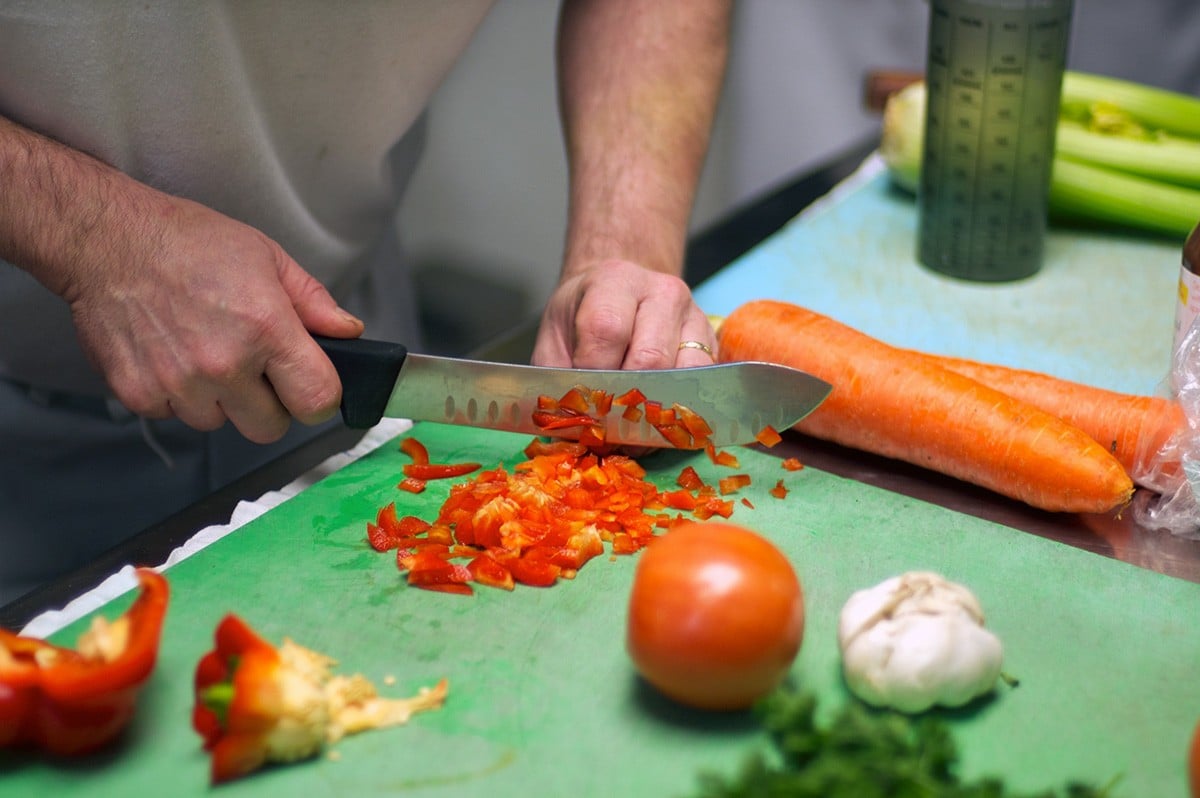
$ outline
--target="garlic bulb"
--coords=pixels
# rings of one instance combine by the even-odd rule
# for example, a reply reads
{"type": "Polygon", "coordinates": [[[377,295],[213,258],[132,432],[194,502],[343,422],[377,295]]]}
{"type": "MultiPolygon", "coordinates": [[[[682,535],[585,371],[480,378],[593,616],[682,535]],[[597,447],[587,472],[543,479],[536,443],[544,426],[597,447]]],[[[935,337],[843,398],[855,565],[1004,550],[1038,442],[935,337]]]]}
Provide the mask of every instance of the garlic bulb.
{"type": "Polygon", "coordinates": [[[921,712],[936,704],[956,708],[993,689],[1002,667],[1002,646],[999,639],[984,627],[984,616],[977,598],[966,588],[932,572],[909,572],[853,594],[841,611],[838,634],[844,677],[852,692],[870,705],[891,707],[909,713],[921,712]]]}

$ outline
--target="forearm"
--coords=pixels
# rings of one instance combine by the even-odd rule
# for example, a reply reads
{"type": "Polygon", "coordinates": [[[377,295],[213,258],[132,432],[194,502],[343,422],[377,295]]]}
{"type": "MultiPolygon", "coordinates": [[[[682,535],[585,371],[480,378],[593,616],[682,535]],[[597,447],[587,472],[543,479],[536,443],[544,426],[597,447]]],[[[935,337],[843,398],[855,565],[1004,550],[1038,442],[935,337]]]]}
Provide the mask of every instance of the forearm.
{"type": "Polygon", "coordinates": [[[567,0],[563,6],[559,35],[560,106],[570,170],[570,201],[564,273],[600,258],[621,258],[660,272],[680,275],[689,219],[707,148],[725,66],[730,9],[728,0],[682,2],[622,0],[567,0]]]}
{"type": "Polygon", "coordinates": [[[146,220],[166,209],[165,196],[135,181],[98,160],[0,117],[0,202],[0,257],[26,270],[56,294],[71,302],[80,278],[107,254],[128,259],[130,252],[107,252],[134,239],[150,245],[146,220]]]}

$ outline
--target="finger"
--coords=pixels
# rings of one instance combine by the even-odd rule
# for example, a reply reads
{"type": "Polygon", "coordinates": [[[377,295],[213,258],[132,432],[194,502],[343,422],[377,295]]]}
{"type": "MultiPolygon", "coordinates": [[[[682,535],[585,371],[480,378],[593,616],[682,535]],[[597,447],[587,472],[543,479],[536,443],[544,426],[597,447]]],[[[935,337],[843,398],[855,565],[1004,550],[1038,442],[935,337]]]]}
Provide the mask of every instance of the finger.
{"type": "Polygon", "coordinates": [[[218,403],[226,416],[244,437],[253,442],[263,444],[272,443],[283,437],[290,424],[290,414],[278,397],[272,386],[262,375],[244,384],[231,385],[218,403]]]}
{"type": "Polygon", "coordinates": [[[221,407],[215,401],[208,399],[173,397],[166,400],[170,413],[188,426],[198,431],[209,432],[220,429],[228,419],[221,407]]]}
{"type": "Polygon", "coordinates": [[[362,333],[364,328],[363,322],[338,305],[326,288],[306,271],[289,258],[285,257],[279,270],[279,279],[304,327],[313,333],[335,337],[356,337],[362,333]]]}
{"type": "MultiPolygon", "coordinates": [[[[654,289],[639,306],[633,334],[623,367],[629,369],[654,369],[669,368],[678,365],[681,352],[678,345],[692,335],[704,334],[695,324],[688,325],[695,308],[687,285],[677,278],[661,275],[655,282],[654,289]]],[[[695,365],[699,363],[694,352],[685,354],[683,363],[695,365]]],[[[701,338],[705,346],[711,346],[706,338],[701,338]]]]}
{"type": "Polygon", "coordinates": [[[570,348],[559,327],[548,317],[543,319],[539,327],[530,361],[532,365],[559,368],[568,368],[572,366],[570,348]]]}
{"type": "Polygon", "coordinates": [[[623,292],[607,293],[602,296],[598,291],[584,294],[574,321],[575,345],[571,357],[572,365],[577,368],[604,369],[626,368],[627,353],[634,342],[639,304],[637,299],[623,292]]]}
{"type": "Polygon", "coordinates": [[[306,425],[322,423],[336,415],[341,398],[341,385],[337,373],[329,359],[307,332],[301,329],[292,336],[290,345],[269,359],[264,370],[266,379],[288,414],[306,425]]]}
{"type": "Polygon", "coordinates": [[[681,367],[708,366],[716,363],[719,356],[715,334],[705,315],[694,305],[680,329],[680,341],[677,346],[675,365],[681,367]]]}

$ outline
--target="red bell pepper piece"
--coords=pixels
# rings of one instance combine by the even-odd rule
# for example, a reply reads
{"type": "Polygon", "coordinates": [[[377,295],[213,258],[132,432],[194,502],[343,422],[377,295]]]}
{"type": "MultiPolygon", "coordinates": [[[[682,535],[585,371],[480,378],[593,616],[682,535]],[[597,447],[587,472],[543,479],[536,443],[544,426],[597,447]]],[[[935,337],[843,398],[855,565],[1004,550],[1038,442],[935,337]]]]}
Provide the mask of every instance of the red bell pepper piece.
{"type": "Polygon", "coordinates": [[[718,452],[712,442],[705,443],[704,449],[710,460],[716,465],[733,468],[737,468],[740,464],[736,456],[727,451],[722,451],[718,452]]]}
{"type": "Polygon", "coordinates": [[[676,482],[679,486],[688,490],[697,490],[704,485],[703,480],[693,466],[689,465],[683,468],[677,478],[676,482]]]}
{"type": "Polygon", "coordinates": [[[577,414],[587,414],[589,410],[589,405],[588,396],[592,391],[578,387],[573,387],[560,397],[558,401],[559,408],[564,410],[571,411],[577,414]]]}
{"type": "Polygon", "coordinates": [[[514,589],[515,585],[512,573],[503,565],[490,555],[486,553],[480,553],[466,565],[474,581],[480,584],[511,591],[514,589]]]}
{"type": "Polygon", "coordinates": [[[462,476],[478,470],[481,466],[479,463],[469,462],[450,464],[414,463],[402,465],[402,471],[407,478],[425,481],[435,479],[452,478],[462,476]]]}
{"type": "Polygon", "coordinates": [[[30,744],[58,755],[77,755],[95,751],[112,742],[126,726],[134,714],[138,692],[152,672],[156,662],[162,625],[168,604],[169,588],[165,578],[151,569],[137,569],[140,593],[123,616],[110,623],[98,619],[81,638],[77,649],[64,648],[0,629],[0,747],[30,744]]]}
{"type": "Polygon", "coordinates": [[[739,474],[719,479],[718,484],[719,492],[723,495],[734,493],[751,484],[751,478],[749,474],[739,474]]]}
{"type": "Polygon", "coordinates": [[[636,406],[642,404],[646,401],[646,397],[638,388],[632,388],[619,396],[614,398],[613,403],[618,405],[630,407],[636,406]]]}
{"type": "Polygon", "coordinates": [[[401,451],[409,456],[415,464],[428,464],[430,461],[427,449],[418,439],[410,437],[402,440],[400,447],[401,451]]]}
{"type": "Polygon", "coordinates": [[[419,494],[425,490],[426,486],[425,480],[419,479],[412,477],[406,477],[397,484],[397,488],[404,491],[415,494],[419,494]]]}
{"type": "Polygon", "coordinates": [[[535,438],[524,448],[523,453],[530,458],[566,454],[574,458],[583,457],[587,452],[587,448],[578,442],[560,439],[547,441],[539,438],[535,438]]]}
{"type": "Polygon", "coordinates": [[[598,425],[600,422],[588,415],[569,413],[565,415],[559,415],[535,410],[532,414],[532,421],[542,430],[554,430],[578,428],[598,425]]]}
{"type": "Polygon", "coordinates": [[[760,430],[755,436],[757,441],[765,447],[770,448],[776,445],[782,441],[782,437],[779,432],[775,430],[772,426],[768,425],[760,430]]]}

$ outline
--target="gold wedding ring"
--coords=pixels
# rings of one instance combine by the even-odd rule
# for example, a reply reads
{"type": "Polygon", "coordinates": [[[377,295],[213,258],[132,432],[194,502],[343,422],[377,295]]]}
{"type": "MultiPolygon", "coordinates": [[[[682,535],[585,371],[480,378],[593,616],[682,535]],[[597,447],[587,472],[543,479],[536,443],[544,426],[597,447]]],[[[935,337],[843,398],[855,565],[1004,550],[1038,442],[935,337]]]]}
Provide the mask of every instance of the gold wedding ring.
{"type": "Polygon", "coordinates": [[[692,340],[688,340],[679,342],[678,350],[689,349],[696,349],[702,351],[710,357],[713,357],[713,352],[711,348],[703,342],[692,340]]]}

